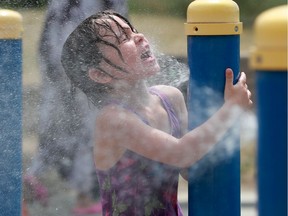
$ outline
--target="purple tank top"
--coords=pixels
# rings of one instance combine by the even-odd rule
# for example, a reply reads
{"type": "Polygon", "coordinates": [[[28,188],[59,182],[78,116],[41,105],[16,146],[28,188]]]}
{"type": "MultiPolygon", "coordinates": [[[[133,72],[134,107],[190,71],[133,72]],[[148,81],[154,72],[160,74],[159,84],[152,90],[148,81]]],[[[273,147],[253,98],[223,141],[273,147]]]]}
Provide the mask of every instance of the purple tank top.
{"type": "MultiPolygon", "coordinates": [[[[177,200],[178,179],[179,175],[179,168],[155,161],[147,158],[131,151],[127,150],[117,163],[109,169],[104,171],[100,170],[97,170],[102,202],[102,208],[103,216],[175,216],[183,216],[182,212],[177,200]]],[[[150,88],[150,93],[156,95],[161,99],[163,107],[165,108],[169,117],[171,128],[171,135],[179,138],[181,135],[180,124],[178,119],[168,98],[163,94],[154,88],[150,88]]],[[[147,124],[148,124],[146,120],[139,115],[138,116],[147,124]]],[[[128,108],[126,108],[129,110],[134,111],[128,108]]]]}

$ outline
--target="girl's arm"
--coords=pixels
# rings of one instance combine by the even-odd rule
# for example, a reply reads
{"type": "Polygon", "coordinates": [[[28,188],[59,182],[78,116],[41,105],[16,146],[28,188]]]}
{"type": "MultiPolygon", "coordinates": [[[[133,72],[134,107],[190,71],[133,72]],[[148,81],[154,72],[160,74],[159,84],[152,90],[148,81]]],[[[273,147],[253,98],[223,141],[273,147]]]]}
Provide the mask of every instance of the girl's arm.
{"type": "Polygon", "coordinates": [[[225,133],[234,123],[244,108],[248,107],[252,103],[250,99],[251,94],[246,85],[246,75],[242,73],[238,82],[234,87],[233,82],[233,73],[229,68],[226,72],[225,96],[225,103],[215,114],[204,123],[198,127],[184,135],[182,138],[178,139],[160,130],[151,127],[142,122],[137,116],[130,112],[121,108],[112,106],[107,108],[98,119],[96,125],[96,130],[98,133],[96,137],[96,145],[103,154],[102,159],[106,159],[105,154],[109,155],[112,152],[124,152],[128,149],[153,160],[180,167],[185,167],[190,166],[200,159],[222,138],[225,133]]]}

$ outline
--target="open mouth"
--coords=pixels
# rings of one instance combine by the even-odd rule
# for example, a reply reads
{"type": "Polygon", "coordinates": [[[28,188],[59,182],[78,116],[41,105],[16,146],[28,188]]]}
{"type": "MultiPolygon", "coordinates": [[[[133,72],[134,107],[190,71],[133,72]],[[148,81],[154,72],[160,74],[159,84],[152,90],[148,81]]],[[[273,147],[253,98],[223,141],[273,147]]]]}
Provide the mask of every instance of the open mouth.
{"type": "Polygon", "coordinates": [[[147,50],[147,51],[141,54],[140,58],[143,60],[145,60],[151,57],[152,56],[152,52],[149,50],[147,50]]]}

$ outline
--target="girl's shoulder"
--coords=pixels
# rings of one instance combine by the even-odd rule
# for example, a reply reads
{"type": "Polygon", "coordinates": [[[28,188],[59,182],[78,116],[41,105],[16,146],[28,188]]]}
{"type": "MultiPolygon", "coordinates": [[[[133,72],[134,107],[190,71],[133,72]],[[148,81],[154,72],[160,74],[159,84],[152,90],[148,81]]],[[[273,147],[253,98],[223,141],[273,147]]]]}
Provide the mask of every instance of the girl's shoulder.
{"type": "Polygon", "coordinates": [[[181,91],[177,88],[172,86],[163,85],[159,85],[151,87],[155,89],[162,93],[167,97],[168,97],[171,102],[176,104],[181,102],[182,104],[184,101],[184,97],[181,91]]]}
{"type": "Polygon", "coordinates": [[[156,89],[165,94],[168,96],[170,95],[172,96],[176,95],[177,96],[182,95],[181,91],[177,88],[172,86],[164,85],[157,85],[150,87],[156,89]]]}
{"type": "Polygon", "coordinates": [[[120,106],[116,104],[110,104],[103,107],[101,108],[97,114],[99,114],[96,117],[96,121],[100,121],[103,120],[104,122],[108,120],[113,120],[117,119],[120,115],[120,117],[123,116],[124,113],[129,113],[128,111],[121,106],[120,106]]]}

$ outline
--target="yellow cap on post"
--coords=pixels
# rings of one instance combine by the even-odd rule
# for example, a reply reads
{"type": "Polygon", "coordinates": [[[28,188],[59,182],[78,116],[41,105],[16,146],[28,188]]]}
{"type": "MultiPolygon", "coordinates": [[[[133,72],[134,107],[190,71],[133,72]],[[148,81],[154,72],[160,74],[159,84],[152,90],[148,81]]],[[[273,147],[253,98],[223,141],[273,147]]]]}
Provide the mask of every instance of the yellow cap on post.
{"type": "Polygon", "coordinates": [[[255,46],[252,51],[250,62],[250,64],[253,69],[276,70],[287,70],[287,37],[288,5],[281,6],[275,7],[261,13],[256,19],[254,25],[254,34],[255,46]]]}
{"type": "Polygon", "coordinates": [[[22,23],[22,15],[15,11],[4,9],[0,9],[0,39],[18,39],[22,37],[23,28],[22,23]]]}
{"type": "Polygon", "coordinates": [[[242,33],[242,24],[239,20],[239,7],[234,1],[230,0],[195,0],[188,6],[187,13],[187,23],[185,23],[185,29],[186,35],[233,35],[242,33]]]}

